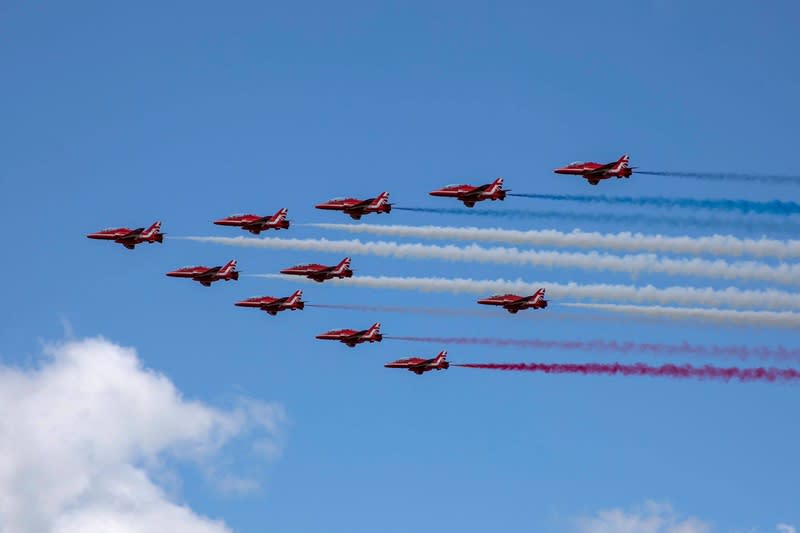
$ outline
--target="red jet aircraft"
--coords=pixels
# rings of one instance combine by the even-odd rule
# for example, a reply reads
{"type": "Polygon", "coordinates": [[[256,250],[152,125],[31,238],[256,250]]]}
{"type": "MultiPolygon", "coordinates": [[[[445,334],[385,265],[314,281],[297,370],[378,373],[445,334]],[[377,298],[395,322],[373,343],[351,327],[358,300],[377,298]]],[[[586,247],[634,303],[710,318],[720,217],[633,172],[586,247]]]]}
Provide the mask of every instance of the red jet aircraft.
{"type": "Polygon", "coordinates": [[[541,288],[532,295],[524,297],[512,294],[499,295],[495,295],[485,299],[477,300],[479,304],[502,306],[506,310],[513,314],[517,313],[519,310],[531,308],[535,309],[546,308],[549,303],[544,298],[545,292],[545,288],[541,288]]]}
{"type": "Polygon", "coordinates": [[[200,266],[185,267],[167,273],[166,275],[172,277],[189,278],[198,282],[207,287],[216,281],[223,280],[227,281],[231,279],[238,280],[239,273],[236,269],[237,260],[232,260],[223,266],[210,267],[200,266]]]}
{"type": "Polygon", "coordinates": [[[286,219],[288,211],[286,208],[281,208],[278,212],[271,216],[266,216],[262,217],[254,214],[244,214],[232,215],[225,218],[214,221],[214,224],[225,226],[236,226],[257,235],[262,231],[273,229],[277,230],[282,229],[288,229],[290,226],[290,221],[286,219]]]}
{"type": "Polygon", "coordinates": [[[441,351],[434,359],[427,359],[416,357],[402,359],[383,365],[387,368],[403,368],[420,375],[428,371],[445,369],[449,368],[449,363],[446,359],[447,351],[441,351]]]}
{"type": "Polygon", "coordinates": [[[313,264],[299,265],[281,270],[280,273],[288,275],[294,275],[305,276],[317,282],[322,282],[329,279],[338,278],[347,278],[352,277],[353,273],[349,266],[351,261],[348,256],[337,265],[333,266],[329,266],[318,264],[313,264]]]}
{"type": "Polygon", "coordinates": [[[354,347],[358,344],[369,342],[381,342],[383,337],[380,331],[380,323],[375,323],[369,329],[359,331],[350,329],[338,330],[333,330],[316,336],[317,339],[326,340],[332,340],[339,341],[350,347],[354,347]]]}
{"type": "Polygon", "coordinates": [[[267,296],[249,298],[235,303],[234,306],[257,308],[275,317],[279,311],[289,310],[304,309],[304,303],[302,300],[302,290],[297,290],[291,296],[278,298],[267,296]]]}
{"type": "Polygon", "coordinates": [[[448,185],[441,189],[430,192],[430,196],[447,197],[453,197],[463,202],[466,207],[474,207],[476,202],[486,200],[504,200],[508,191],[503,189],[503,178],[498,178],[491,183],[479,186],[465,185],[448,185]]]}
{"type": "Polygon", "coordinates": [[[355,220],[359,220],[363,215],[371,213],[390,213],[392,206],[388,201],[389,196],[389,192],[382,192],[378,197],[363,200],[352,198],[335,198],[315,206],[317,209],[342,211],[350,216],[355,220]]]}
{"type": "Polygon", "coordinates": [[[134,229],[124,228],[112,228],[93,233],[87,235],[89,239],[111,240],[124,246],[128,249],[134,249],[136,244],[140,244],[145,242],[150,243],[156,242],[163,243],[163,233],[160,232],[161,222],[157,221],[146,229],[142,227],[134,229]]]}
{"type": "Polygon", "coordinates": [[[604,164],[593,162],[575,162],[563,167],[555,169],[554,172],[560,174],[575,175],[579,175],[588,180],[591,185],[597,185],[599,180],[608,179],[612,177],[623,178],[629,178],[634,167],[628,167],[629,157],[626,153],[615,162],[604,164]]]}

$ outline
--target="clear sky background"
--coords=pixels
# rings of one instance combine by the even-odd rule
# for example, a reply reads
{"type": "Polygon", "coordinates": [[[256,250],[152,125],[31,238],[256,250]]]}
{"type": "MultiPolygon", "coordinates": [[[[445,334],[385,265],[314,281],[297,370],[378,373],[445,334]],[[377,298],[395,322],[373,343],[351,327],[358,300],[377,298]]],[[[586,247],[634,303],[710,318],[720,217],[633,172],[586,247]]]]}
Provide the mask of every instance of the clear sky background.
{"type": "MultiPolygon", "coordinates": [[[[796,200],[800,187],[640,176],[590,186],[578,178],[554,175],[551,169],[577,159],[610,161],[629,151],[632,165],[654,170],[725,171],[796,174],[797,126],[800,122],[797,24],[800,12],[795,2],[661,2],[278,2],[48,3],[7,2],[0,6],[0,205],[5,220],[0,355],[9,368],[34,368],[41,364],[41,343],[98,336],[136,350],[144,366],[164,374],[187,399],[222,408],[241,396],[284,407],[276,458],[249,462],[246,439],[235,444],[220,467],[257,480],[260,487],[234,491],[179,456],[163,481],[170,499],[241,532],[590,531],[592,525],[574,520],[616,508],[630,515],[691,516],[711,525],[685,531],[775,531],[777,523],[800,524],[798,390],[795,386],[503,373],[455,368],[421,377],[381,367],[387,360],[449,349],[451,361],[614,361],[608,354],[574,354],[388,342],[353,349],[313,339],[322,330],[382,322],[385,335],[480,335],[517,338],[799,345],[797,331],[633,319],[623,315],[581,313],[558,308],[486,318],[367,313],[313,308],[274,317],[231,305],[244,296],[288,294],[299,286],[311,303],[434,306],[473,309],[475,297],[298,284],[248,277],[210,287],[163,276],[165,271],[188,264],[217,265],[236,257],[244,274],[272,273],[302,261],[337,262],[342,255],[243,249],[168,239],[188,235],[240,235],[239,230],[212,226],[211,220],[236,212],[270,213],[287,206],[292,223],[347,222],[342,214],[313,210],[314,204],[336,195],[371,196],[387,189],[398,206],[455,206],[455,202],[427,197],[427,191],[452,182],[484,183],[500,175],[515,192],[796,200]],[[143,226],[162,219],[168,242],[129,250],[83,237],[106,226],[143,226]]],[[[760,288],[759,284],[617,273],[353,256],[355,274],[525,279],[535,281],[760,288]]],[[[709,228],[675,226],[687,211],[649,211],[665,219],[658,227],[623,226],[613,220],[575,223],[569,213],[638,213],[632,208],[568,205],[510,197],[504,204],[475,209],[561,210],[561,216],[547,220],[394,213],[368,217],[367,222],[657,232],[703,236],[709,228]]],[[[741,215],[722,215],[733,234],[757,237],[741,215]]],[[[297,226],[280,236],[350,238],[297,226]]],[[[621,361],[663,362],[642,354],[621,361]]]]}

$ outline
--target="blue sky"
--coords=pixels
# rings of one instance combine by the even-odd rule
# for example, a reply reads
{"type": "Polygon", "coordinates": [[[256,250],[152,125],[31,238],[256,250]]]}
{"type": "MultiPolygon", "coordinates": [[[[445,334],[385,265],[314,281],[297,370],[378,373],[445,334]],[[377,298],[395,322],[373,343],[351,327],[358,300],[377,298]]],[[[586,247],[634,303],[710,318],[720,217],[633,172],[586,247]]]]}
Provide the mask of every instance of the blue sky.
{"type": "MultiPolygon", "coordinates": [[[[244,296],[290,294],[296,284],[248,277],[207,288],[162,274],[188,263],[218,265],[235,256],[245,274],[270,273],[302,261],[336,262],[340,255],[231,248],[176,240],[129,250],[83,238],[85,234],[112,225],[146,225],[160,218],[168,235],[239,235],[210,221],[235,212],[271,213],[285,206],[293,223],[343,222],[345,218],[312,207],[333,195],[370,196],[387,189],[398,206],[451,205],[425,193],[447,183],[505,177],[508,188],[521,192],[795,200],[798,187],[639,176],[590,187],[580,179],[552,174],[551,169],[577,159],[613,160],[626,151],[641,168],[794,174],[800,81],[796,65],[798,7],[790,2],[573,2],[565,3],[493,2],[310,2],[302,5],[250,2],[229,6],[208,2],[133,5],[7,3],[0,9],[1,127],[0,204],[6,220],[0,351],[4,365],[27,366],[39,357],[41,342],[62,340],[65,320],[78,338],[98,336],[136,349],[144,365],[166,375],[187,398],[222,407],[238,395],[283,405],[287,414],[280,458],[253,469],[263,488],[243,494],[228,494],[182,461],[174,467],[182,482],[173,497],[200,514],[224,520],[235,531],[572,531],[573,518],[612,508],[635,508],[650,498],[715,525],[715,531],[773,530],[778,522],[799,524],[796,387],[597,377],[520,375],[454,369],[421,378],[381,367],[386,360],[415,354],[432,356],[445,346],[390,342],[351,349],[314,340],[319,331],[381,322],[388,335],[456,335],[477,332],[487,336],[798,345],[796,331],[633,320],[624,316],[545,312],[485,319],[366,313],[313,309],[271,317],[231,305],[244,296]]],[[[463,277],[726,287],[733,283],[586,271],[353,257],[355,274],[463,277]]],[[[568,212],[637,213],[625,207],[565,205],[511,197],[501,207],[565,211],[557,220],[496,219],[397,212],[370,218],[369,222],[573,229],[568,212]]],[[[309,302],[473,308],[475,297],[301,285],[309,302]]],[[[448,348],[453,361],[614,360],[608,355],[543,353],[461,346],[448,348]]],[[[668,221],[689,213],[664,210],[665,225],[625,228],[611,220],[583,229],[704,235],[707,229],[675,227],[668,221]]],[[[759,237],[731,216],[731,233],[759,237]]],[[[297,226],[288,235],[311,238],[322,233],[297,226]]],[[[230,468],[251,470],[245,458],[230,468]]]]}

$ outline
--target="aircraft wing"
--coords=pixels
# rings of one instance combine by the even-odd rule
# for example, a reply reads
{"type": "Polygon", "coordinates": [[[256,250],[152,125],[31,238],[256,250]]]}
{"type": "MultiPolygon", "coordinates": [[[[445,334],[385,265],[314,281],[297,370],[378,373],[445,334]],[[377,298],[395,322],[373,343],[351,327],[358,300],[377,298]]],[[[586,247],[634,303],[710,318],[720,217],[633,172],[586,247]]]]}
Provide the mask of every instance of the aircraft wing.
{"type": "Polygon", "coordinates": [[[618,163],[614,162],[599,167],[593,170],[585,172],[584,175],[590,176],[591,175],[598,175],[603,174],[608,171],[613,169],[618,163]]]}
{"type": "Polygon", "coordinates": [[[220,269],[220,267],[216,267],[208,269],[204,272],[195,275],[196,280],[197,279],[201,279],[212,278],[220,269]]]}
{"type": "Polygon", "coordinates": [[[492,185],[488,184],[477,187],[472,190],[468,192],[462,193],[459,196],[459,198],[465,198],[476,197],[487,190],[490,186],[492,185]]]}
{"type": "Polygon", "coordinates": [[[529,296],[527,297],[520,298],[513,301],[507,302],[503,305],[507,308],[510,308],[521,307],[532,299],[533,298],[529,296]]]}
{"type": "Polygon", "coordinates": [[[138,228],[136,229],[131,231],[127,234],[118,238],[118,240],[134,240],[140,236],[141,234],[145,229],[146,228],[138,228]]]}
{"type": "Polygon", "coordinates": [[[278,298],[266,303],[262,303],[261,306],[263,308],[277,308],[281,307],[283,303],[288,299],[286,298],[278,298]]]}

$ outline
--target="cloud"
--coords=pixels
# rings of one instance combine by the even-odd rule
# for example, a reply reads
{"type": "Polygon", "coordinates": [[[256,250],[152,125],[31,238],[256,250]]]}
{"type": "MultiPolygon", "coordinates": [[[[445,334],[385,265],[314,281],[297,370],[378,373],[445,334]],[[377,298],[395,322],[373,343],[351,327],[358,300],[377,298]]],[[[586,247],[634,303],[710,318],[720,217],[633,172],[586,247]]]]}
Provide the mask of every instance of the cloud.
{"type": "Polygon", "coordinates": [[[783,523],[780,523],[776,525],[776,530],[780,533],[796,533],[797,531],[795,527],[791,525],[783,523]]]}
{"type": "Polygon", "coordinates": [[[577,533],[709,533],[713,530],[710,524],[693,517],[680,517],[672,508],[670,504],[651,501],[646,501],[643,506],[627,511],[617,508],[598,511],[594,517],[582,517],[575,520],[577,533]]]}
{"type": "MultiPolygon", "coordinates": [[[[75,533],[79,532],[130,533],[158,531],[179,531],[187,533],[218,533],[231,531],[222,521],[201,516],[187,506],[173,500],[155,480],[174,479],[177,474],[167,466],[176,460],[192,461],[208,472],[216,471],[214,462],[235,439],[246,439],[252,449],[269,451],[264,460],[276,456],[284,413],[279,405],[243,400],[227,411],[184,398],[166,376],[143,367],[134,350],[118,346],[101,338],[72,341],[46,348],[46,357],[38,367],[22,369],[0,365],[0,471],[0,531],[75,533]]],[[[251,480],[223,479],[223,484],[249,485],[251,480]]]]}

